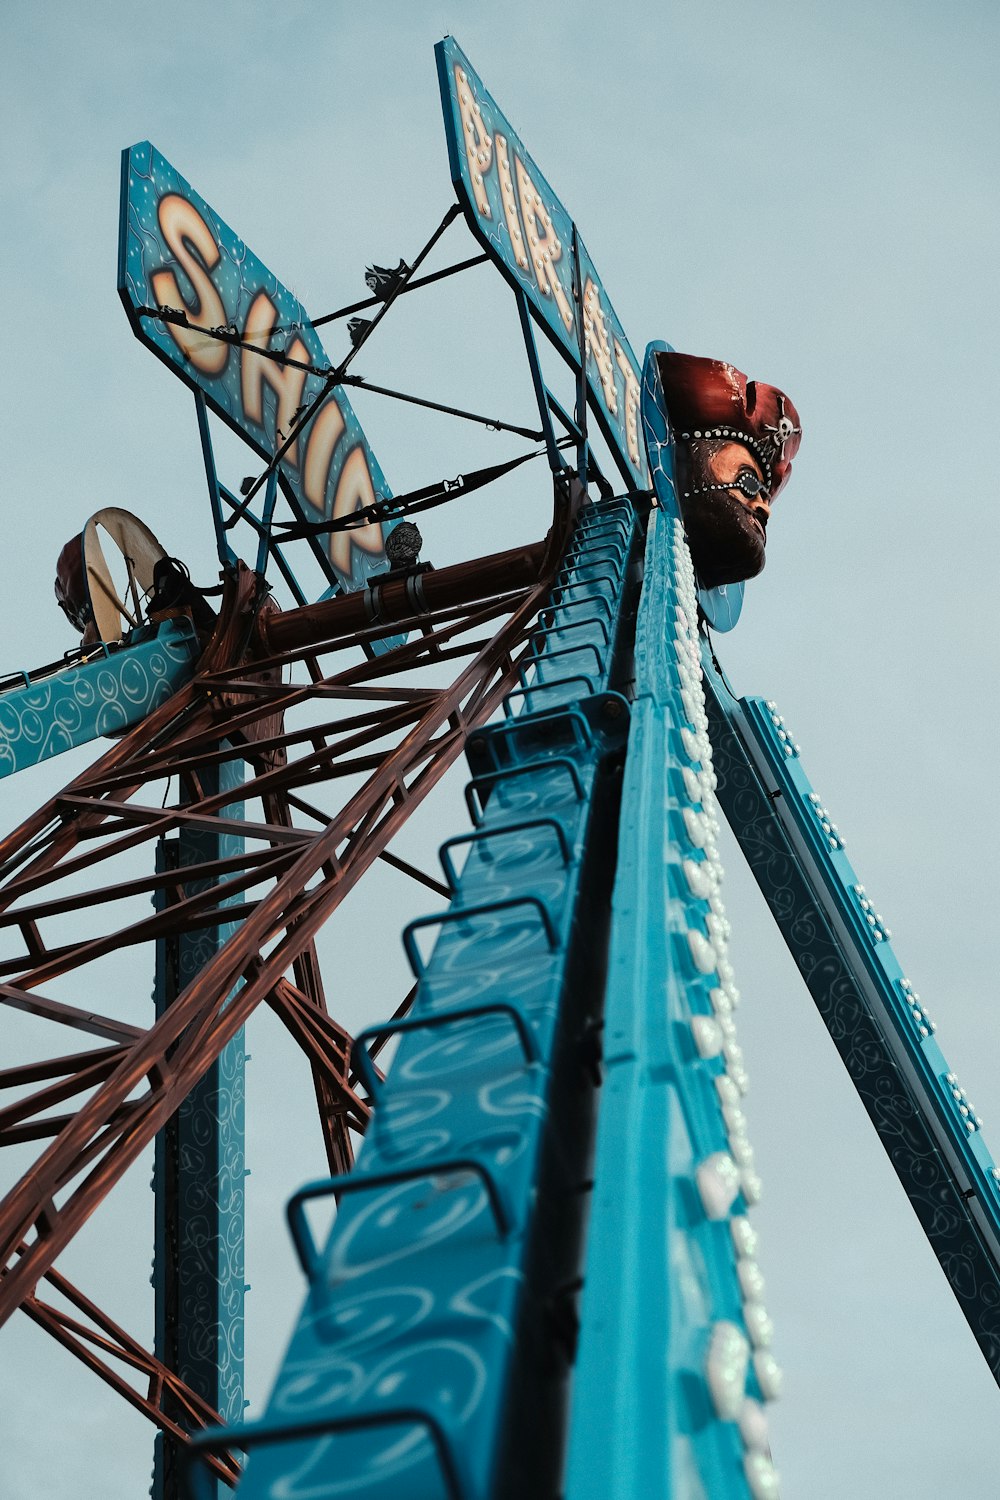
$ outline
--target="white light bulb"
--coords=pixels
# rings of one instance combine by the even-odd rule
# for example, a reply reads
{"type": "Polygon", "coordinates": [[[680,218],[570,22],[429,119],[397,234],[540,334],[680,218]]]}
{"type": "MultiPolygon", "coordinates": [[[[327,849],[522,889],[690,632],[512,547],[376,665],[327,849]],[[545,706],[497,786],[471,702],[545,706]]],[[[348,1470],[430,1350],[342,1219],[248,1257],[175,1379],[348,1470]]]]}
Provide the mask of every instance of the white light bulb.
{"type": "Polygon", "coordinates": [[[779,1491],[779,1478],[771,1460],[766,1454],[758,1451],[749,1451],[744,1461],[744,1470],[747,1483],[752,1500],[780,1500],[779,1491]]]}
{"type": "Polygon", "coordinates": [[[710,866],[704,861],[697,861],[689,858],[682,861],[682,868],[691,894],[701,899],[709,899],[714,887],[710,866]]]}
{"type": "Polygon", "coordinates": [[[720,1321],[713,1327],[706,1360],[706,1379],[717,1415],[724,1421],[737,1421],[744,1403],[746,1377],[749,1360],[749,1346],[741,1330],[733,1323],[720,1321]]]}
{"type": "Polygon", "coordinates": [[[730,1231],[738,1257],[751,1258],[755,1256],[758,1245],[758,1238],[757,1233],[745,1215],[735,1216],[730,1225],[730,1231]]]}
{"type": "Polygon", "coordinates": [[[762,1405],[751,1397],[747,1397],[744,1401],[738,1420],[741,1437],[746,1448],[765,1453],[769,1452],[769,1436],[765,1411],[762,1405]]]}
{"type": "Polygon", "coordinates": [[[696,1170],[696,1181],[703,1208],[708,1219],[715,1221],[725,1219],[740,1189],[740,1173],[729,1153],[720,1151],[712,1154],[701,1163],[696,1170]]]}
{"type": "Polygon", "coordinates": [[[718,1023],[711,1017],[703,1014],[692,1017],[691,1028],[697,1051],[704,1060],[718,1055],[722,1047],[722,1036],[718,1023]]]}
{"type": "Polygon", "coordinates": [[[753,1355],[754,1373],[765,1400],[775,1400],[780,1396],[783,1383],[783,1375],[780,1367],[769,1350],[760,1350],[753,1355]]]}
{"type": "Polygon", "coordinates": [[[751,1169],[743,1169],[740,1174],[740,1180],[742,1192],[747,1203],[752,1206],[760,1201],[762,1190],[762,1182],[760,1176],[751,1169]]]}
{"type": "Polygon", "coordinates": [[[691,843],[698,849],[705,848],[708,841],[708,830],[703,819],[702,815],[689,808],[684,808],[682,815],[686,830],[691,843]]]}
{"type": "Polygon", "coordinates": [[[706,975],[714,973],[720,961],[714,947],[702,933],[696,929],[689,929],[687,935],[690,953],[695,966],[699,973],[706,975]]]}
{"type": "Polygon", "coordinates": [[[760,1303],[763,1298],[765,1286],[763,1275],[758,1264],[753,1258],[741,1257],[737,1264],[737,1272],[743,1297],[748,1302],[760,1303]]]}
{"type": "Polygon", "coordinates": [[[755,1348],[768,1348],[773,1340],[773,1323],[762,1303],[751,1301],[744,1304],[744,1316],[751,1341],[755,1348]]]}
{"type": "MultiPolygon", "coordinates": [[[[738,1104],[740,1099],[740,1093],[733,1079],[727,1074],[720,1074],[715,1081],[716,1089],[722,1106],[733,1106],[738,1104]]],[[[996,1170],[1000,1175],[1000,1167],[996,1170]]]]}

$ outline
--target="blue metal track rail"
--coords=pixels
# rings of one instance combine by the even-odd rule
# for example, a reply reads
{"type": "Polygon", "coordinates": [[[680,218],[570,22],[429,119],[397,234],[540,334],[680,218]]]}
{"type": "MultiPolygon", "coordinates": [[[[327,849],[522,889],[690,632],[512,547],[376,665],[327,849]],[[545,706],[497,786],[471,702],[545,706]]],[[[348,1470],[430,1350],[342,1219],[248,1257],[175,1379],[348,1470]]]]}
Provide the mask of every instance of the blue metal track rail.
{"type": "Polygon", "coordinates": [[[781,1386],[748,1212],[760,1190],[741,1105],[747,1082],[732,1015],[739,997],[727,951],[728,928],[721,903],[713,761],[701,684],[694,577],[680,520],[661,509],[650,518],[635,647],[636,679],[623,793],[605,1010],[604,1084],[602,1089],[564,1492],[568,1500],[703,1500],[768,1500],[778,1492],[770,1457],[764,1404],[781,1386]]]}
{"type": "Polygon", "coordinates": [[[262,1421],[197,1437],[191,1448],[193,1493],[209,1482],[200,1455],[240,1447],[250,1455],[239,1493],[246,1498],[303,1491],[313,1495],[465,1497],[552,1495],[559,1487],[591,1165],[606,936],[629,705],[616,689],[632,672],[630,611],[638,591],[639,519],[629,498],[586,506],[503,720],[479,730],[469,739],[471,832],[443,843],[440,860],[453,897],[447,911],[411,922],[403,942],[419,986],[408,1018],[374,1026],[357,1041],[356,1065],[375,1109],[354,1173],[305,1185],[289,1203],[290,1225],[310,1289],[262,1421]],[[315,1243],[306,1218],[306,1203],[320,1196],[340,1200],[333,1228],[323,1248],[315,1243]],[[398,1034],[398,1049],[384,1082],[378,1083],[363,1043],[388,1030],[398,1034]]]}

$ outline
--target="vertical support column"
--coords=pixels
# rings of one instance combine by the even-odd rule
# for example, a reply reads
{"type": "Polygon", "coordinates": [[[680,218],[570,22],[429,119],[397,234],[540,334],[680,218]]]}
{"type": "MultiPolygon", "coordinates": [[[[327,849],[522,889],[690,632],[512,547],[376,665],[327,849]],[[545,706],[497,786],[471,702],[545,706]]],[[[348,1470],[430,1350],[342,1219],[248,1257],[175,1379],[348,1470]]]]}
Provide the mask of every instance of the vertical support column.
{"type": "MultiPolygon", "coordinates": [[[[244,1406],[244,1190],[245,1168],[244,1109],[244,1034],[239,1031],[156,1139],[154,1174],[155,1208],[155,1354],[230,1423],[241,1419],[244,1406]]],[[[235,923],[183,934],[157,943],[154,1000],[158,1017],[232,934],[235,923]]],[[[157,870],[167,870],[240,853],[243,840],[238,836],[183,829],[179,837],[159,842],[157,870]]],[[[152,1500],[180,1500],[176,1445],[167,1436],[156,1435],[152,1500]]],[[[200,783],[208,795],[237,788],[243,779],[240,762],[200,770],[200,783]]],[[[222,814],[241,817],[242,805],[233,803],[222,814]]],[[[218,1496],[229,1494],[220,1481],[215,1481],[218,1496]]],[[[161,892],[156,904],[167,902],[170,893],[161,892]]],[[[192,882],[184,892],[199,888],[192,882]]]]}

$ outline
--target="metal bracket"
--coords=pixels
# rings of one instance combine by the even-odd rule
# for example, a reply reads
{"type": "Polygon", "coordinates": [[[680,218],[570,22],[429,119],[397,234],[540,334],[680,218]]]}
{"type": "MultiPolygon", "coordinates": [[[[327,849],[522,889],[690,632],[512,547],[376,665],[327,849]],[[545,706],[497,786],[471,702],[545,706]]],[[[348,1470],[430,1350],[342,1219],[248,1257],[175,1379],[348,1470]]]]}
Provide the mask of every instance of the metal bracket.
{"type": "Polygon", "coordinates": [[[333,1195],[338,1201],[346,1194],[372,1190],[429,1177],[453,1175],[464,1172],[471,1172],[483,1181],[500,1240],[506,1238],[512,1227],[510,1214],[504,1203],[498,1183],[489,1168],[481,1161],[473,1157],[452,1157],[444,1160],[418,1163],[410,1166],[372,1174],[350,1173],[307,1183],[293,1194],[286,1207],[286,1215],[292,1239],[301,1265],[310,1283],[316,1282],[321,1265],[320,1255],[310,1230],[305,1214],[305,1202],[333,1195]]]}
{"type": "Polygon", "coordinates": [[[565,866],[569,866],[571,854],[564,827],[557,819],[551,816],[542,816],[488,829],[479,828],[471,833],[456,836],[444,842],[439,849],[439,858],[447,881],[454,893],[458,887],[458,879],[448,852],[453,848],[467,844],[483,843],[490,839],[537,827],[550,827],[554,829],[565,866]]]}
{"type": "Polygon", "coordinates": [[[450,925],[494,912],[530,906],[537,910],[551,950],[558,948],[558,938],[551,915],[542,900],[538,896],[526,895],[519,897],[512,897],[455,909],[440,914],[415,919],[405,927],[402,936],[403,947],[415,978],[419,980],[425,972],[425,967],[416,945],[415,932],[426,927],[450,925]]]}
{"type": "Polygon", "coordinates": [[[536,667],[540,664],[546,664],[559,657],[588,651],[593,653],[599,674],[605,671],[605,665],[602,655],[594,642],[583,642],[578,645],[562,648],[552,651],[546,651],[541,657],[531,653],[522,658],[520,665],[519,676],[524,687],[530,686],[525,682],[525,674],[532,666],[536,667]]]}
{"type": "Polygon", "coordinates": [[[379,1412],[359,1413],[348,1417],[324,1418],[288,1423],[275,1423],[265,1420],[255,1424],[214,1429],[193,1436],[181,1457],[182,1472],[191,1500],[215,1500],[215,1478],[207,1474],[202,1459],[206,1456],[233,1449],[249,1452],[253,1448],[381,1427],[409,1424],[425,1427],[431,1438],[451,1500],[464,1500],[456,1462],[442,1424],[430,1411],[417,1407],[402,1407],[379,1412]]]}
{"type": "Polygon", "coordinates": [[[476,827],[480,826],[487,799],[482,793],[485,786],[491,791],[497,783],[556,767],[563,769],[569,774],[578,803],[584,800],[584,791],[578,770],[573,761],[566,757],[554,757],[550,759],[528,762],[521,765],[497,770],[489,774],[473,778],[465,787],[465,798],[471,820],[476,827]],[[478,794],[481,808],[477,811],[475,801],[478,794]]]}
{"type": "Polygon", "coordinates": [[[596,691],[596,685],[593,678],[581,673],[568,675],[561,678],[554,678],[548,681],[543,680],[521,688],[510,690],[503,702],[503,708],[506,719],[516,718],[509,705],[512,699],[524,698],[526,706],[525,718],[536,712],[544,711],[531,709],[529,700],[532,695],[575,683],[583,684],[591,695],[596,691]]]}
{"type": "Polygon", "coordinates": [[[500,1001],[451,1009],[424,1017],[412,1017],[393,1019],[366,1028],[354,1039],[351,1065],[373,1102],[377,1101],[379,1085],[367,1046],[368,1042],[387,1034],[397,1034],[425,1029],[432,1030],[460,1021],[472,1019],[485,1015],[502,1014],[509,1015],[521,1043],[528,1067],[539,1061],[538,1048],[529,1024],[521,1011],[513,1003],[500,1001]]]}

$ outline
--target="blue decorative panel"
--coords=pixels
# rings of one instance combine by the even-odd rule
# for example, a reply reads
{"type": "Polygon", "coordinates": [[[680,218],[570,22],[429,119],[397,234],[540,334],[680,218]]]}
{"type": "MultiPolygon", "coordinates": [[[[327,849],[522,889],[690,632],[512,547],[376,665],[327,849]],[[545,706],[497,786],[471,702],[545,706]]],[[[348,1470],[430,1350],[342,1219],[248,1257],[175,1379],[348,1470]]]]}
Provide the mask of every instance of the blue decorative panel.
{"type": "Polygon", "coordinates": [[[641,377],[639,364],[573,220],[456,42],[449,36],[437,45],[436,52],[452,178],[473,231],[511,284],[525,295],[536,319],[574,368],[585,361],[588,400],[616,454],[624,477],[634,487],[648,484],[648,473],[639,432],[638,418],[641,377]]]}
{"type": "MultiPolygon", "coordinates": [[[[136,336],[206,398],[207,403],[265,459],[271,459],[305,411],[309,412],[279,466],[301,519],[319,521],[342,517],[392,494],[344,390],[326,379],[331,364],[303,306],[149,141],[123,151],[118,289],[136,336]],[[183,322],[167,322],[155,315],[159,309],[183,314],[183,322]]],[[[387,568],[382,536],[396,523],[386,523],[328,534],[325,540],[334,572],[344,590],[362,589],[371,575],[387,568]]]]}
{"type": "Polygon", "coordinates": [[[140,721],[192,677],[200,649],[192,624],[185,620],[170,620],[135,634],[135,643],[123,648],[95,647],[82,664],[48,669],[45,675],[24,673],[0,685],[0,776],[7,776],[98,737],[117,734],[140,721]]]}
{"type": "Polygon", "coordinates": [[[630,1500],[641,1494],[668,1500],[763,1500],[777,1494],[763,1405],[780,1387],[748,1210],[761,1192],[740,1102],[748,1084],[733,1020],[738,996],[727,950],[728,927],[721,902],[714,773],[699,668],[693,571],[671,491],[659,485],[658,455],[649,450],[662,508],[650,517],[636,644],[636,686],[623,791],[605,1018],[605,1062],[565,1488],[566,1500],[630,1500]]]}

